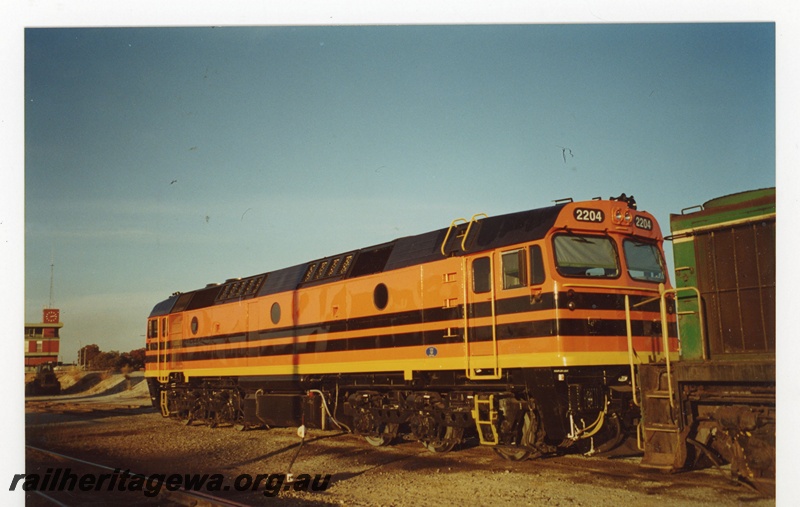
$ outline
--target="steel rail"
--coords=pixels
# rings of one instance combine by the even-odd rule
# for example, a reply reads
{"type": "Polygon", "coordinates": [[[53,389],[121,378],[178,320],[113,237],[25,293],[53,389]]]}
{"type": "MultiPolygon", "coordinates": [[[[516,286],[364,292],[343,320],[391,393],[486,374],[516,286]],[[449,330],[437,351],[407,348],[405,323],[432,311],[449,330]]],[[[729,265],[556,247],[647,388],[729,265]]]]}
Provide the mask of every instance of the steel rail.
{"type": "MultiPolygon", "coordinates": [[[[158,496],[183,505],[202,505],[214,507],[248,507],[248,505],[217,497],[203,492],[186,490],[185,488],[175,491],[161,490],[158,496]]],[[[111,467],[101,464],[92,462],[75,457],[66,455],[53,451],[26,444],[26,448],[47,454],[93,467],[114,472],[121,470],[121,467],[111,467]]],[[[34,491],[48,500],[58,505],[66,507],[66,505],[55,499],[38,491],[34,491]]],[[[139,473],[130,473],[131,477],[139,477],[146,478],[146,475],[139,473]]]]}

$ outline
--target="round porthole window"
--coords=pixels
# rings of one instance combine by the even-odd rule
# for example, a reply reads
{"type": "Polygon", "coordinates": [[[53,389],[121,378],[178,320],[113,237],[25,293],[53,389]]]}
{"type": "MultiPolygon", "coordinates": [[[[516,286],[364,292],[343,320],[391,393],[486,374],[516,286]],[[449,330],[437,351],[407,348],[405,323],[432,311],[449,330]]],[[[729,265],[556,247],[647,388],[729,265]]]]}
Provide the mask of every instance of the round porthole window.
{"type": "Polygon", "coordinates": [[[280,320],[281,314],[281,309],[279,303],[275,302],[271,307],[271,320],[273,324],[277,324],[280,320]]]}
{"type": "Polygon", "coordinates": [[[381,283],[375,287],[373,295],[374,299],[374,303],[377,309],[381,310],[385,309],[388,303],[388,290],[385,284],[381,283]]]}
{"type": "Polygon", "coordinates": [[[192,334],[197,334],[198,330],[198,326],[199,326],[197,317],[196,316],[192,318],[191,323],[191,330],[192,334]]]}

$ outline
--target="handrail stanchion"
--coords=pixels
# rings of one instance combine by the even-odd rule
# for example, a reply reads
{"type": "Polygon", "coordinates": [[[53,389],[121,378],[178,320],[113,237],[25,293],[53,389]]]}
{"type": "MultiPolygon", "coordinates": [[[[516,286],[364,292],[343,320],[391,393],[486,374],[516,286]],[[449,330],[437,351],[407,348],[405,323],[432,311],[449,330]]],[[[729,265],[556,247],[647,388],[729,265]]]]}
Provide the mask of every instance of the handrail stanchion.
{"type": "Polygon", "coordinates": [[[629,297],[626,293],[624,301],[625,307],[626,328],[628,348],[629,361],[631,377],[633,400],[634,405],[638,407],[640,404],[637,395],[636,377],[635,373],[633,344],[632,337],[632,328],[630,310],[630,304],[629,297]]]}
{"type": "Polygon", "coordinates": [[[669,332],[666,307],[666,292],[664,284],[659,283],[660,305],[663,349],[665,356],[665,361],[669,396],[670,408],[674,410],[674,398],[672,382],[671,365],[669,346],[669,332]]]}

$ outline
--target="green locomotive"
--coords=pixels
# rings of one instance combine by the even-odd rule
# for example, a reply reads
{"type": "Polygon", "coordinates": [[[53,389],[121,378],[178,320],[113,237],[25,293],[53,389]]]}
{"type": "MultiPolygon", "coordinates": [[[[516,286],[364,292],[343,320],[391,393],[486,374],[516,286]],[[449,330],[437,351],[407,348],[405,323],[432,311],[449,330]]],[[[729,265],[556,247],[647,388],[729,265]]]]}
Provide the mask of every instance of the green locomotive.
{"type": "Polygon", "coordinates": [[[642,422],[640,432],[644,453],[643,466],[675,470],[708,464],[719,465],[730,463],[731,475],[762,490],[774,491],[775,469],[776,383],[775,353],[776,349],[776,217],[775,188],[768,188],[720,197],[670,216],[675,266],[675,288],[671,291],[677,300],[677,314],[681,349],[680,360],[640,366],[640,378],[642,422]]]}

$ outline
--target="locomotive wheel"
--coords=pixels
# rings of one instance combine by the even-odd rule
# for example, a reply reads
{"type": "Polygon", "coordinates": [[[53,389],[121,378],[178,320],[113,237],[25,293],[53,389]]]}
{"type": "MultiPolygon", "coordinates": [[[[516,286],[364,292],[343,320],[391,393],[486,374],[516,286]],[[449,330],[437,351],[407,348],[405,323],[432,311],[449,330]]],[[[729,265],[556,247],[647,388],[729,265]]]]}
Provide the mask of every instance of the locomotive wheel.
{"type": "Polygon", "coordinates": [[[460,427],[447,426],[443,436],[436,440],[425,441],[423,444],[429,451],[437,453],[442,453],[451,451],[455,446],[455,445],[461,441],[465,429],[460,427]]]}
{"type": "Polygon", "coordinates": [[[238,432],[250,430],[258,427],[258,425],[252,425],[245,422],[244,414],[242,410],[238,409],[236,412],[236,416],[233,423],[233,428],[238,432]]]}
{"type": "Polygon", "coordinates": [[[231,401],[233,410],[232,415],[232,426],[237,431],[245,431],[252,427],[245,422],[244,408],[243,410],[242,392],[235,390],[231,401]]]}
{"type": "Polygon", "coordinates": [[[203,400],[198,392],[186,391],[181,394],[181,399],[179,405],[180,409],[178,413],[182,425],[191,426],[194,421],[203,419],[201,415],[205,413],[203,400]]]}
{"type": "Polygon", "coordinates": [[[214,411],[209,426],[213,428],[222,425],[232,425],[237,421],[238,413],[237,407],[235,405],[235,395],[231,392],[223,392],[214,401],[214,411]]]}
{"type": "Polygon", "coordinates": [[[181,424],[187,426],[191,426],[195,419],[195,410],[188,408],[184,408],[178,412],[178,416],[181,424]]]}
{"type": "Polygon", "coordinates": [[[365,440],[371,445],[376,447],[380,447],[388,445],[392,442],[397,435],[399,424],[386,424],[381,435],[377,436],[364,436],[365,440]]]}
{"type": "MultiPolygon", "coordinates": [[[[496,454],[508,461],[522,461],[528,459],[531,455],[531,451],[525,447],[519,446],[500,446],[493,448],[496,454]]],[[[530,431],[531,427],[531,417],[530,412],[524,414],[523,426],[521,433],[521,441],[525,442],[530,431]]]]}

